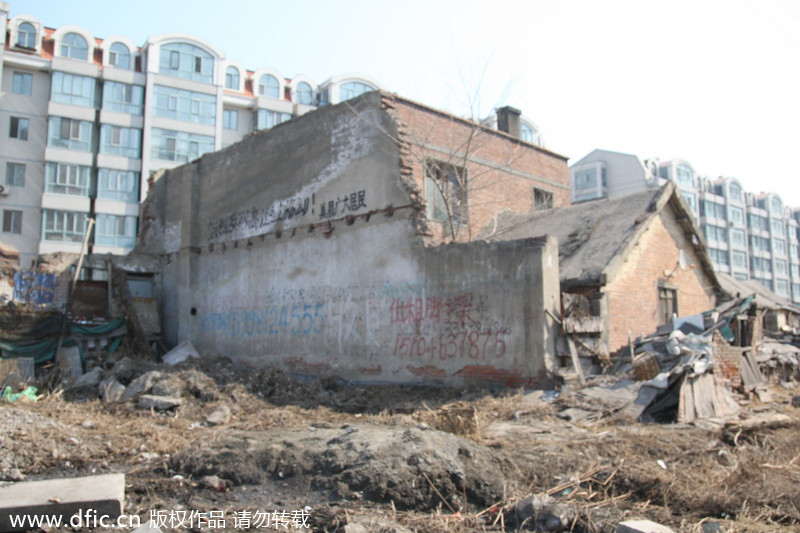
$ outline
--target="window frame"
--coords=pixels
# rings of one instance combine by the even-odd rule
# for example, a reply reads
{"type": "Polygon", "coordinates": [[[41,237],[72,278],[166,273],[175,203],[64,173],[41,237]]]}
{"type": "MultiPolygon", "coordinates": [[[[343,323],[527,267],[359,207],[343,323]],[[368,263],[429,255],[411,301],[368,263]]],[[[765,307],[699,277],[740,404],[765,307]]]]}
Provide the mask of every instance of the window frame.
{"type": "Polygon", "coordinates": [[[447,223],[452,222],[455,226],[469,224],[468,188],[468,176],[466,168],[447,162],[428,158],[425,162],[425,197],[428,203],[427,216],[431,219],[447,223]]]}
{"type": "Polygon", "coordinates": [[[3,221],[2,232],[5,233],[16,234],[18,235],[22,233],[23,216],[23,211],[14,209],[3,209],[3,221]]]}
{"type": "Polygon", "coordinates": [[[10,116],[9,133],[9,138],[25,141],[27,141],[29,137],[30,119],[26,117],[10,116]]]}
{"type": "Polygon", "coordinates": [[[67,33],[61,38],[59,52],[60,50],[60,56],[72,59],[88,61],[89,57],[89,52],[90,46],[86,39],[78,33],[74,32],[67,33]]]}
{"type": "Polygon", "coordinates": [[[28,72],[13,71],[12,76],[12,93],[24,96],[32,96],[33,74],[28,72]]]}
{"type": "Polygon", "coordinates": [[[26,164],[9,161],[6,163],[5,186],[25,187],[26,164]]]}

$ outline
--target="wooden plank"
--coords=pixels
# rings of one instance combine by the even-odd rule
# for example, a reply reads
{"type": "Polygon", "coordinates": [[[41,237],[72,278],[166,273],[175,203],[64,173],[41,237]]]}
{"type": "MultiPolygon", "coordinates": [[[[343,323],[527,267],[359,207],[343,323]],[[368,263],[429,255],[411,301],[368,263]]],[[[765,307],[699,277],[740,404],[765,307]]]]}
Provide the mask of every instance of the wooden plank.
{"type": "Polygon", "coordinates": [[[678,415],[678,422],[685,423],[689,423],[695,421],[695,413],[693,392],[690,378],[687,376],[683,376],[680,388],[680,395],[678,415]]]}
{"type": "Polygon", "coordinates": [[[583,371],[575,345],[571,337],[567,336],[567,342],[573,366],[577,374],[580,384],[585,384],[586,382],[583,371]]]}
{"type": "Polygon", "coordinates": [[[713,402],[709,378],[709,374],[703,374],[692,379],[692,386],[694,398],[694,402],[697,418],[702,419],[712,418],[714,415],[713,402]]]}

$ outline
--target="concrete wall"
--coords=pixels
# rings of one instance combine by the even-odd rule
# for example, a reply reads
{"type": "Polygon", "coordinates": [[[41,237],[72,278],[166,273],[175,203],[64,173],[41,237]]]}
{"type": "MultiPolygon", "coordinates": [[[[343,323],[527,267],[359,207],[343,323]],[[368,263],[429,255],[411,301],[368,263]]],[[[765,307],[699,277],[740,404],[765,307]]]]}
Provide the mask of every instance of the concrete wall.
{"type": "Polygon", "coordinates": [[[330,106],[267,131],[254,134],[241,143],[159,176],[145,205],[139,252],[163,257],[161,273],[164,335],[170,345],[188,339],[206,356],[227,356],[251,366],[276,365],[302,375],[333,375],[360,382],[483,381],[515,385],[548,385],[557,331],[544,309],[557,313],[559,289],[557,244],[551,239],[497,243],[470,243],[426,248],[411,218],[418,214],[401,179],[399,149],[392,133],[397,127],[381,106],[381,96],[375,93],[337,106],[330,106]]]}

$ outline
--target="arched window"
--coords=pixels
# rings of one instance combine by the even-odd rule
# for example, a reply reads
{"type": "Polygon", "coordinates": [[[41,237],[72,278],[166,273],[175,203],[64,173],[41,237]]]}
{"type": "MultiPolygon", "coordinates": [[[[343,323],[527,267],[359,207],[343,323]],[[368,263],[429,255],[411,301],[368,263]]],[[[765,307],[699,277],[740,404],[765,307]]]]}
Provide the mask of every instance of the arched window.
{"type": "Polygon", "coordinates": [[[259,95],[266,96],[274,98],[279,98],[279,84],[277,78],[269,74],[266,74],[261,77],[259,81],[259,89],[258,91],[259,95]]]}
{"type": "Polygon", "coordinates": [[[118,68],[125,69],[131,69],[131,55],[127,46],[120,42],[116,42],[111,45],[109,52],[109,64],[118,68]]]}
{"type": "Polygon", "coordinates": [[[733,200],[738,202],[742,202],[742,190],[740,186],[736,183],[732,182],[729,187],[729,191],[730,195],[733,200]]]}
{"type": "Polygon", "coordinates": [[[239,72],[237,68],[230,65],[226,70],[225,81],[225,87],[228,89],[239,90],[239,72]]]}
{"type": "Polygon", "coordinates": [[[160,46],[160,52],[159,73],[166,75],[203,83],[213,83],[214,60],[212,55],[203,49],[188,43],[170,43],[160,46]]]}
{"type": "Polygon", "coordinates": [[[521,140],[528,142],[533,142],[533,129],[524,123],[520,123],[520,136],[521,140]]]}
{"type": "Polygon", "coordinates": [[[365,83],[353,81],[342,84],[340,88],[340,101],[344,101],[361,95],[361,94],[375,90],[375,87],[365,83]]]}
{"type": "Polygon", "coordinates": [[[18,26],[17,37],[17,41],[16,46],[33,49],[36,47],[36,31],[33,25],[27,22],[23,22],[18,26]]]}
{"type": "Polygon", "coordinates": [[[308,105],[312,104],[312,90],[310,85],[306,82],[302,82],[298,84],[296,91],[296,98],[298,103],[308,105]]]}
{"type": "Polygon", "coordinates": [[[88,45],[85,39],[81,35],[74,33],[68,33],[63,38],[61,44],[61,56],[75,59],[86,60],[88,59],[88,45]]]}

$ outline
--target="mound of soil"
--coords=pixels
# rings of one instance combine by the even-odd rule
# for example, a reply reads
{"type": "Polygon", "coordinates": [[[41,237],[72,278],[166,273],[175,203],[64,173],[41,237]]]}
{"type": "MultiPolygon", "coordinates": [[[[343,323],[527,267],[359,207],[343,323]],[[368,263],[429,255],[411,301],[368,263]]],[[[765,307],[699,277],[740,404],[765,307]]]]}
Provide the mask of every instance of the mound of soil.
{"type": "Polygon", "coordinates": [[[282,432],[268,431],[235,431],[224,434],[210,441],[194,442],[172,458],[172,467],[194,478],[214,474],[234,484],[260,484],[275,480],[292,480],[302,485],[309,485],[316,490],[331,490],[342,496],[379,502],[393,502],[397,509],[429,510],[441,506],[445,509],[459,509],[465,502],[482,507],[502,499],[504,488],[508,488],[513,468],[512,464],[498,452],[468,439],[426,427],[386,426],[368,423],[350,424],[334,427],[327,423],[318,423],[309,428],[282,432]]]}

